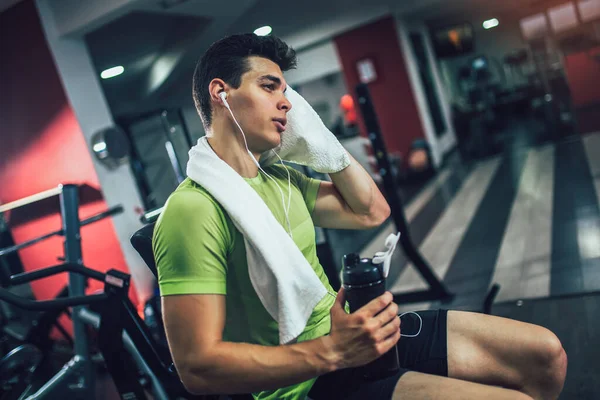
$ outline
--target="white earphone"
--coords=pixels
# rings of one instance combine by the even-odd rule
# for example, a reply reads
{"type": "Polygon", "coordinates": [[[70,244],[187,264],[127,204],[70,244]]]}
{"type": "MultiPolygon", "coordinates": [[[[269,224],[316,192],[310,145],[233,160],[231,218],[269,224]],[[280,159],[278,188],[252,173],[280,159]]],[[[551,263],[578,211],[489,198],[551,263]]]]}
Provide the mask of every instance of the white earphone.
{"type": "Polygon", "coordinates": [[[222,99],[226,107],[229,108],[229,106],[226,99],[227,97],[227,93],[223,91],[219,93],[220,98],[222,99]]]}
{"type": "MultiPolygon", "coordinates": [[[[286,215],[286,220],[288,227],[289,235],[293,238],[289,216],[289,212],[291,200],[291,178],[286,166],[286,170],[288,177],[288,203],[286,208],[285,201],[283,192],[281,188],[277,182],[268,174],[262,169],[259,163],[254,156],[250,151],[248,147],[245,135],[242,129],[234,115],[226,99],[228,94],[224,91],[219,93],[219,96],[222,100],[225,106],[229,111],[234,121],[242,134],[246,146],[247,152],[250,156],[255,164],[259,169],[261,171],[276,184],[281,194],[284,211],[286,215]]],[[[277,153],[275,153],[279,159],[283,166],[283,162],[277,153]]]]}

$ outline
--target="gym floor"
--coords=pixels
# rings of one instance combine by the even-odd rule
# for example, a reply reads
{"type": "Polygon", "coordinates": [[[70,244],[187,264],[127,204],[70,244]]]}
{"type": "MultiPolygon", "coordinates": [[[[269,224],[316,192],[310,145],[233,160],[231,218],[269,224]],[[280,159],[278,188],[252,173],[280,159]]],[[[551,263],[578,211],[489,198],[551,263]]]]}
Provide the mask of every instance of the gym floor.
{"type": "MultiPolygon", "coordinates": [[[[511,121],[505,131],[504,151],[494,156],[468,163],[462,162],[458,154],[454,154],[434,177],[424,184],[401,188],[413,241],[439,277],[456,296],[450,303],[433,302],[401,305],[402,311],[434,308],[469,309],[482,300],[492,284],[497,283],[501,286],[491,313],[542,325],[554,331],[562,341],[569,358],[569,368],[565,388],[561,399],[600,399],[600,323],[597,318],[600,313],[600,133],[564,137],[556,141],[539,141],[532,137],[533,131],[526,121],[511,121]]],[[[361,256],[370,256],[381,249],[385,237],[396,228],[389,222],[374,230],[360,232],[328,231],[336,260],[344,254],[362,249],[361,256]]],[[[426,284],[400,251],[396,251],[389,279],[389,289],[396,293],[426,289],[426,284]]],[[[98,398],[116,399],[111,382],[99,376],[98,398]]]]}
{"type": "MultiPolygon", "coordinates": [[[[435,179],[419,193],[407,207],[407,216],[410,222],[412,238],[432,267],[456,297],[451,303],[443,304],[445,308],[458,308],[470,305],[487,292],[492,283],[502,285],[495,302],[576,294],[600,290],[600,133],[566,138],[556,142],[527,147],[518,147],[503,154],[466,166],[459,163],[452,164],[441,170],[435,179]]],[[[390,290],[397,292],[427,288],[416,270],[406,263],[401,252],[397,252],[393,270],[390,277],[390,290]]],[[[372,254],[394,228],[390,223],[363,251],[364,255],[372,254]]],[[[437,302],[410,306],[427,307],[440,306],[437,302]]]]}
{"type": "MultiPolygon", "coordinates": [[[[530,138],[527,124],[516,122],[508,128],[509,143],[501,154],[466,165],[456,157],[408,203],[407,212],[413,240],[438,276],[455,296],[452,301],[401,305],[402,311],[436,308],[473,309],[478,307],[493,283],[501,285],[491,314],[541,325],[551,329],[560,338],[569,357],[569,367],[565,387],[560,399],[596,399],[600,398],[600,275],[600,133],[565,137],[557,141],[538,143],[530,138]]],[[[388,287],[393,293],[404,293],[427,288],[426,283],[400,252],[396,252],[388,287]]],[[[364,249],[362,255],[369,256],[380,249],[384,239],[395,228],[390,222],[364,249]]]]}

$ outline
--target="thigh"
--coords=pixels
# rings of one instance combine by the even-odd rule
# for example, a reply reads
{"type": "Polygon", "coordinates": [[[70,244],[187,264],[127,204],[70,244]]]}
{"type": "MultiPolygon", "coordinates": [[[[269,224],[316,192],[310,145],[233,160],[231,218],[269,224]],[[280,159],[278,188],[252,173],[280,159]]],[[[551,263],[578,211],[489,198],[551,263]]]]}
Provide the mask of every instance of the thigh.
{"type": "Polygon", "coordinates": [[[359,368],[350,368],[333,372],[319,377],[312,388],[308,395],[311,400],[330,400],[334,399],[347,400],[361,400],[368,399],[387,400],[392,398],[395,388],[400,378],[409,371],[401,369],[396,375],[375,381],[366,381],[362,375],[363,371],[359,368]]]}
{"type": "Polygon", "coordinates": [[[425,374],[416,372],[409,372],[399,379],[391,398],[395,400],[425,399],[434,400],[478,400],[482,399],[491,400],[533,400],[532,398],[515,390],[499,388],[451,378],[425,374]]]}
{"type": "Polygon", "coordinates": [[[442,310],[417,311],[418,317],[414,314],[406,314],[401,319],[401,330],[404,335],[414,335],[418,333],[415,337],[401,337],[397,345],[401,370],[394,376],[376,381],[365,381],[362,368],[352,368],[338,371],[318,377],[308,396],[313,400],[330,399],[356,400],[369,398],[378,399],[391,399],[395,388],[401,377],[410,370],[443,376],[447,376],[448,371],[447,358],[447,310],[442,310]]]}
{"type": "Polygon", "coordinates": [[[401,333],[404,335],[414,335],[418,333],[417,337],[408,337],[402,336],[398,342],[397,347],[401,366],[406,369],[419,372],[441,376],[448,376],[447,345],[447,310],[427,310],[403,315],[401,318],[401,333]]]}
{"type": "Polygon", "coordinates": [[[505,318],[476,313],[457,311],[448,311],[448,372],[450,377],[492,385],[517,388],[523,385],[524,371],[533,371],[544,368],[546,361],[543,357],[552,356],[552,348],[560,347],[560,343],[554,334],[545,328],[539,326],[505,318]]]}

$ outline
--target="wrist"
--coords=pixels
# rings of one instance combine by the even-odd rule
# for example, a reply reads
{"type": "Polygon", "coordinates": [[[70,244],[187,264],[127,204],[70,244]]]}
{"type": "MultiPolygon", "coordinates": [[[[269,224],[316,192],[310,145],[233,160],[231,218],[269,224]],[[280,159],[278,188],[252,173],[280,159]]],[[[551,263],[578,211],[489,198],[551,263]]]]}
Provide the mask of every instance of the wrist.
{"type": "Polygon", "coordinates": [[[343,356],[336,345],[334,339],[329,335],[319,338],[321,348],[318,354],[322,361],[323,368],[325,373],[333,372],[343,368],[343,356]]]}

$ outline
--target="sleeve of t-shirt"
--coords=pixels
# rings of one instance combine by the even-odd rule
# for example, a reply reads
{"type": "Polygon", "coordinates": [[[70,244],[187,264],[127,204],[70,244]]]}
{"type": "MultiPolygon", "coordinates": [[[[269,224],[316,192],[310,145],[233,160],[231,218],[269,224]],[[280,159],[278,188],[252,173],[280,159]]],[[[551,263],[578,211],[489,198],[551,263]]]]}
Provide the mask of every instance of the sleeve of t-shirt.
{"type": "Polygon", "coordinates": [[[227,257],[232,243],[231,237],[223,211],[211,197],[204,193],[191,190],[182,190],[171,195],[155,227],[153,238],[153,249],[157,267],[159,288],[162,295],[191,294],[226,294],[227,257]]]}
{"type": "MultiPolygon", "coordinates": [[[[291,181],[301,192],[310,214],[313,212],[316,202],[320,186],[322,181],[317,179],[311,178],[290,166],[285,167],[289,172],[291,181]]],[[[283,170],[282,173],[287,181],[287,174],[283,170]]],[[[278,168],[282,169],[284,167],[277,165],[278,168]]]]}

